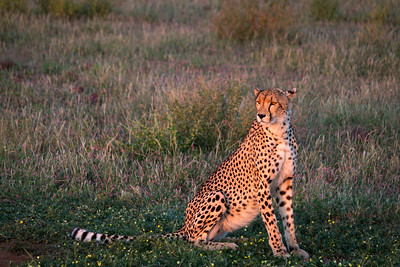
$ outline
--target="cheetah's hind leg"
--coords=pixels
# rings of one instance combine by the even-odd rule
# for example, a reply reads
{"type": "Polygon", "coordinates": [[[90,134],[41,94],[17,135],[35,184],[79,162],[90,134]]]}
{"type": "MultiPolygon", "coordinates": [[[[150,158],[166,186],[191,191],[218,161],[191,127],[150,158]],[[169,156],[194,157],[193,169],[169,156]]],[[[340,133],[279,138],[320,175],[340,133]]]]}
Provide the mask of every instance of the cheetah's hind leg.
{"type": "Polygon", "coordinates": [[[238,247],[235,243],[215,242],[225,238],[227,233],[223,228],[223,222],[229,209],[225,195],[221,192],[217,191],[210,191],[201,196],[196,197],[191,203],[190,207],[195,207],[195,213],[193,217],[185,221],[185,227],[189,237],[189,241],[194,243],[195,246],[211,250],[234,249],[238,247]]]}

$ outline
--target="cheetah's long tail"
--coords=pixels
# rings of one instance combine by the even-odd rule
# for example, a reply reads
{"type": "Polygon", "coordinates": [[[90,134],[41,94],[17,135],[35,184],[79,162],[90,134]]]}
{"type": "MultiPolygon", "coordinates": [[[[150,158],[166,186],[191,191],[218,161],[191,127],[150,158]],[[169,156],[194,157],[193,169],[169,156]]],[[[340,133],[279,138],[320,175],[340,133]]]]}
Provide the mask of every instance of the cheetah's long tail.
{"type": "Polygon", "coordinates": [[[107,244],[117,240],[131,241],[135,239],[136,238],[132,236],[122,235],[114,235],[98,233],[92,232],[85,229],[79,227],[75,227],[69,234],[69,236],[73,239],[78,241],[87,242],[95,240],[99,242],[107,244]]]}

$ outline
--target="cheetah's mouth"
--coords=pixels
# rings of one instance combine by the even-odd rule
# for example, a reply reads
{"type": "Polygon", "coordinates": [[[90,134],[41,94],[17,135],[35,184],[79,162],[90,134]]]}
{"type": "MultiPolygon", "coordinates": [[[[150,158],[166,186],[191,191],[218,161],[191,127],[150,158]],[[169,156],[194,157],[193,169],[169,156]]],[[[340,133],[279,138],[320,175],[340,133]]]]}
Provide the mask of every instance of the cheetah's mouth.
{"type": "Polygon", "coordinates": [[[268,125],[277,123],[278,121],[277,117],[275,117],[269,116],[269,117],[267,116],[261,119],[257,116],[257,120],[260,124],[264,125],[268,125]]]}

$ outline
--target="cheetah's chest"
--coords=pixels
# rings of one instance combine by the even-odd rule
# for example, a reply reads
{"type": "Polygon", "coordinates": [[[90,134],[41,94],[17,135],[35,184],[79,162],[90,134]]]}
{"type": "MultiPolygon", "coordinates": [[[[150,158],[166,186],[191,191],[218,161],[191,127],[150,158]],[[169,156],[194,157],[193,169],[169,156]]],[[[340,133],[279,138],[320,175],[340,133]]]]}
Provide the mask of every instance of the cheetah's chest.
{"type": "Polygon", "coordinates": [[[276,162],[274,161],[275,165],[276,163],[277,169],[276,176],[271,178],[275,179],[277,184],[281,184],[286,177],[293,177],[295,171],[296,165],[296,156],[292,145],[288,141],[284,141],[277,146],[275,151],[277,160],[276,162]]]}

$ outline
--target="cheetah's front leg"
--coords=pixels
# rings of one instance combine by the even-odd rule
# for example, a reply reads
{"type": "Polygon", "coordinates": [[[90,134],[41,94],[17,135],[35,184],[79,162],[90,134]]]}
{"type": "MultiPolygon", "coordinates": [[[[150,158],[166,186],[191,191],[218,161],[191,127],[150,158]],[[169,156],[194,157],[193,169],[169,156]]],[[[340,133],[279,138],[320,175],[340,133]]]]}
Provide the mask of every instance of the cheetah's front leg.
{"type": "Polygon", "coordinates": [[[274,194],[276,197],[276,202],[280,213],[282,218],[285,234],[285,238],[289,249],[294,255],[301,256],[306,259],[310,258],[309,254],[305,251],[299,248],[299,246],[296,240],[295,234],[294,219],[292,203],[292,183],[293,177],[286,177],[282,184],[277,187],[272,189],[274,194]]]}
{"type": "Polygon", "coordinates": [[[268,232],[269,238],[269,243],[272,249],[275,256],[290,257],[290,255],[287,251],[282,241],[282,237],[277,226],[277,223],[272,204],[272,198],[270,192],[269,186],[265,182],[261,182],[259,187],[257,200],[258,198],[259,207],[263,220],[268,232]]]}

